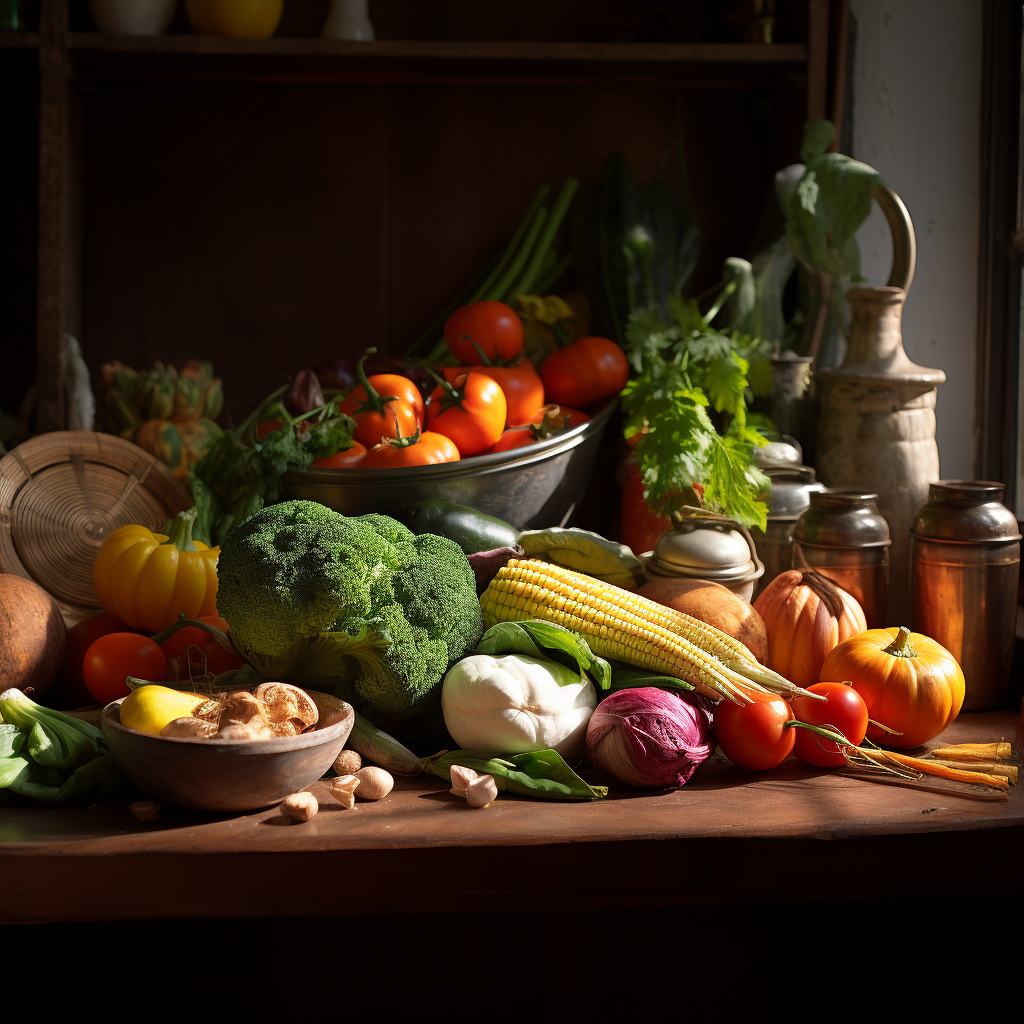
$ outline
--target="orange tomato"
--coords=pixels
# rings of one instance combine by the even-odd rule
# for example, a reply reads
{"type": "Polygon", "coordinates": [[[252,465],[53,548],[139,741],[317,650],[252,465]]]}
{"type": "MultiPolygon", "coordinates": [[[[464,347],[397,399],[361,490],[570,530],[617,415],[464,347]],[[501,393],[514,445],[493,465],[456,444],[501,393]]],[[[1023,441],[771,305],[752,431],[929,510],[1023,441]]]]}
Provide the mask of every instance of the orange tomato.
{"type": "Polygon", "coordinates": [[[316,460],[312,463],[313,467],[339,469],[352,467],[361,463],[367,453],[367,448],[359,442],[354,442],[350,448],[338,452],[333,455],[316,460]]]}
{"type": "Polygon", "coordinates": [[[534,444],[537,440],[532,430],[527,427],[507,428],[498,440],[487,450],[488,454],[508,451],[534,444]]]}
{"type": "MultiPolygon", "coordinates": [[[[424,402],[418,387],[409,379],[400,375],[384,373],[370,376],[368,382],[371,388],[382,398],[396,398],[407,402],[415,412],[418,426],[422,426],[424,414],[424,402]]],[[[353,417],[367,401],[367,390],[360,384],[350,394],[340,406],[340,411],[353,417]]]]}
{"type": "Polygon", "coordinates": [[[353,439],[368,449],[386,439],[396,439],[402,437],[411,437],[419,428],[414,408],[407,402],[401,399],[394,398],[384,404],[381,412],[372,409],[353,415],[356,425],[353,435],[353,439]]]}
{"type": "Polygon", "coordinates": [[[507,413],[507,404],[501,388],[492,378],[474,370],[445,387],[437,387],[431,395],[427,408],[427,426],[433,431],[443,434],[452,440],[463,457],[478,454],[496,442],[503,432],[507,413]]]}
{"type": "Polygon", "coordinates": [[[362,468],[397,468],[416,465],[424,465],[460,461],[460,453],[452,440],[445,435],[430,431],[425,431],[409,443],[399,443],[385,442],[371,449],[361,463],[362,468]]]}
{"type": "Polygon", "coordinates": [[[442,368],[446,379],[450,382],[463,373],[476,372],[491,378],[499,385],[506,399],[506,428],[522,426],[540,421],[545,394],[543,383],[531,363],[525,361],[508,367],[491,366],[449,367],[442,368]]]}

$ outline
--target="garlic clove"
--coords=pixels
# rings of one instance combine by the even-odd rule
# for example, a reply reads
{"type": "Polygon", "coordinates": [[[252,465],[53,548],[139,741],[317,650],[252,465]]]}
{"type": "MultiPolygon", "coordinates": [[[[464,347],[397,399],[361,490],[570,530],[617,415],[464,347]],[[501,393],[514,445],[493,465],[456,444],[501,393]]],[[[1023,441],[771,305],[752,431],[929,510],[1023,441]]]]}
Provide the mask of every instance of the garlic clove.
{"type": "Polygon", "coordinates": [[[361,780],[354,775],[345,775],[331,780],[330,791],[333,797],[347,810],[353,809],[355,804],[355,790],[361,786],[361,780]]]}
{"type": "Polygon", "coordinates": [[[318,811],[319,807],[318,802],[312,793],[304,791],[291,794],[281,803],[281,813],[285,816],[299,822],[309,821],[318,811]]]}
{"type": "Polygon", "coordinates": [[[375,766],[371,766],[359,770],[352,776],[359,781],[358,790],[359,799],[372,800],[379,800],[388,795],[394,787],[394,778],[385,770],[375,766]]]}
{"type": "Polygon", "coordinates": [[[453,789],[460,789],[464,790],[471,782],[480,777],[476,771],[470,768],[459,765],[452,765],[450,769],[450,778],[452,783],[453,789]]]}
{"type": "Polygon", "coordinates": [[[470,807],[479,808],[486,808],[497,797],[498,791],[495,779],[489,775],[482,775],[472,782],[466,787],[466,800],[470,807]]]}

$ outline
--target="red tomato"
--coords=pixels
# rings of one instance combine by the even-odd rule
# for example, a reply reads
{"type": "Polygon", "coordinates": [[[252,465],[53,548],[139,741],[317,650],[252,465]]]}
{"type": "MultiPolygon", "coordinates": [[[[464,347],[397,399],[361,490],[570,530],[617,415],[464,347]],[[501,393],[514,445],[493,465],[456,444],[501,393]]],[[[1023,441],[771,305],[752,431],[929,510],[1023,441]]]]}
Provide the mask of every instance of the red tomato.
{"type": "MultiPolygon", "coordinates": [[[[867,732],[869,712],[865,701],[855,689],[841,682],[820,682],[807,687],[810,692],[825,695],[826,701],[817,701],[805,696],[792,697],[790,703],[797,720],[812,725],[829,725],[844,736],[855,746],[860,744],[867,732]]],[[[837,767],[847,763],[837,743],[808,730],[797,727],[793,730],[797,733],[795,747],[797,757],[810,764],[822,767],[837,767]]]]}
{"type": "Polygon", "coordinates": [[[564,429],[577,426],[588,420],[589,416],[583,412],[564,405],[552,404],[546,404],[540,409],[537,415],[531,422],[538,425],[542,422],[544,415],[547,415],[551,422],[557,424],[560,420],[564,429]]]}
{"type": "Polygon", "coordinates": [[[259,423],[256,428],[256,436],[258,441],[261,441],[270,433],[281,429],[283,425],[281,420],[277,419],[271,419],[259,423]]]}
{"type": "Polygon", "coordinates": [[[786,722],[793,719],[793,713],[786,701],[779,697],[767,694],[746,705],[739,705],[726,700],[721,701],[715,712],[714,727],[716,739],[726,756],[738,766],[753,770],[767,770],[780,764],[794,749],[796,728],[784,726],[786,722]]]}
{"type": "Polygon", "coordinates": [[[464,377],[456,378],[454,384],[458,395],[454,397],[440,386],[434,390],[427,406],[427,426],[433,431],[444,434],[452,440],[463,458],[477,454],[496,442],[503,432],[507,411],[507,404],[502,390],[493,379],[479,372],[471,371],[464,377]]]}
{"type": "Polygon", "coordinates": [[[313,461],[312,466],[320,468],[329,468],[336,469],[349,468],[360,464],[367,453],[366,447],[358,442],[354,442],[351,448],[336,453],[330,456],[319,459],[313,461]]]}
{"type": "Polygon", "coordinates": [[[93,699],[103,704],[128,695],[131,691],[124,680],[131,676],[153,682],[164,682],[167,678],[167,660],[162,650],[152,639],[138,634],[121,632],[104,635],[93,642],[86,652],[83,663],[83,677],[89,692],[93,699]]]}
{"type": "Polygon", "coordinates": [[[87,688],[83,676],[83,663],[86,652],[95,640],[109,633],[128,632],[128,627],[120,620],[110,615],[102,614],[85,619],[68,630],[64,659],[56,680],[45,696],[47,705],[60,709],[75,708],[94,703],[94,699],[87,688]]]}
{"type": "Polygon", "coordinates": [[[621,348],[609,339],[592,336],[579,339],[549,356],[541,366],[540,374],[548,401],[573,407],[585,406],[621,391],[629,378],[629,364],[621,348]]]}
{"type": "Polygon", "coordinates": [[[497,442],[487,450],[487,454],[508,451],[534,444],[537,440],[530,428],[519,427],[505,430],[497,442]]]}
{"type": "Polygon", "coordinates": [[[522,321],[512,308],[498,301],[486,300],[457,309],[448,319],[442,332],[452,354],[461,364],[468,365],[480,361],[480,354],[477,344],[487,360],[511,360],[522,351],[524,340],[524,331],[522,321]]]}
{"type": "Polygon", "coordinates": [[[408,445],[382,444],[377,446],[369,452],[361,464],[364,468],[396,468],[415,465],[424,465],[460,461],[460,454],[455,444],[445,435],[430,431],[424,431],[416,442],[408,445]]]}
{"type": "MultiPolygon", "coordinates": [[[[159,645],[168,662],[185,657],[190,646],[195,646],[201,649],[211,642],[216,643],[215,639],[207,632],[195,626],[189,626],[179,629],[159,645]]],[[[226,633],[230,633],[230,627],[226,620],[218,615],[198,616],[196,621],[205,623],[226,633]]]]}
{"type": "MultiPolygon", "coordinates": [[[[383,373],[370,376],[367,381],[380,398],[398,398],[410,404],[416,415],[418,425],[422,426],[424,414],[424,401],[418,387],[409,379],[400,375],[383,373]]],[[[367,393],[363,385],[358,385],[340,406],[340,411],[353,417],[363,404],[367,402],[367,393]]]]}

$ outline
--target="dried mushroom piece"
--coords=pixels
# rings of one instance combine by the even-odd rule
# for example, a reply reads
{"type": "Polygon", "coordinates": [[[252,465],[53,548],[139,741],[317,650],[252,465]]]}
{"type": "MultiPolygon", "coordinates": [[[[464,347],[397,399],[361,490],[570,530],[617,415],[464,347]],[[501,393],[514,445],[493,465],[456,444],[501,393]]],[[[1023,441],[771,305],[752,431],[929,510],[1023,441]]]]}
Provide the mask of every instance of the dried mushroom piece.
{"type": "Polygon", "coordinates": [[[264,704],[267,723],[276,735],[297,735],[316,725],[318,720],[318,711],[316,705],[305,691],[293,685],[277,681],[262,683],[255,691],[254,698],[264,704]]]}
{"type": "Polygon", "coordinates": [[[267,725],[266,711],[262,700],[258,700],[254,695],[247,690],[235,690],[226,696],[222,702],[218,724],[222,733],[228,725],[267,725]]]}
{"type": "Polygon", "coordinates": [[[269,726],[259,720],[243,724],[231,724],[221,727],[213,738],[218,740],[233,741],[252,741],[272,739],[277,735],[269,726]]]}
{"type": "Polygon", "coordinates": [[[216,722],[193,716],[178,718],[168,723],[161,731],[160,736],[182,738],[210,738],[217,734],[218,726],[216,722]]]}

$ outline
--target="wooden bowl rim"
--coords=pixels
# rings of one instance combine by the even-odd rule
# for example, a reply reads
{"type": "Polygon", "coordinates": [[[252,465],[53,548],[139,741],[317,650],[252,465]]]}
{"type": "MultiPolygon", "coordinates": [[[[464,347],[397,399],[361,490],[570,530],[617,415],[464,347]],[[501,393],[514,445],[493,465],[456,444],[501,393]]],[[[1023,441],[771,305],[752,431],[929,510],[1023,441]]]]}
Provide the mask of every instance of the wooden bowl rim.
{"type": "Polygon", "coordinates": [[[320,722],[311,730],[296,736],[250,741],[216,740],[197,737],[172,737],[143,732],[124,725],[120,720],[120,705],[126,697],[108,703],[102,710],[101,723],[123,733],[163,744],[171,743],[213,751],[247,754],[271,754],[303,749],[336,741],[341,733],[346,731],[346,739],[354,724],[355,712],[352,706],[343,701],[344,707],[324,720],[328,723],[322,728],[320,722]]]}

